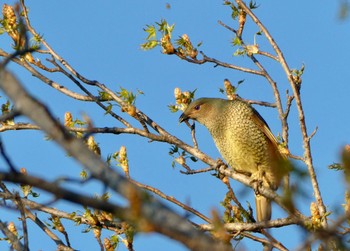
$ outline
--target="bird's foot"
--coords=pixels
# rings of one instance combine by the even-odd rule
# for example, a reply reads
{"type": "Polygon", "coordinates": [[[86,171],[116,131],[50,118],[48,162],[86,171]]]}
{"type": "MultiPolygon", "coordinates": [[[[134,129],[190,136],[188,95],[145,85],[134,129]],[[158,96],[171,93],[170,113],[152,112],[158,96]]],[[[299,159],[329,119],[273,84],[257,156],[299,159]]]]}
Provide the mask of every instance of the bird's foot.
{"type": "Polygon", "coordinates": [[[225,164],[219,157],[216,161],[216,163],[214,167],[217,171],[218,170],[222,167],[226,169],[227,168],[228,168],[227,164],[225,164]]]}

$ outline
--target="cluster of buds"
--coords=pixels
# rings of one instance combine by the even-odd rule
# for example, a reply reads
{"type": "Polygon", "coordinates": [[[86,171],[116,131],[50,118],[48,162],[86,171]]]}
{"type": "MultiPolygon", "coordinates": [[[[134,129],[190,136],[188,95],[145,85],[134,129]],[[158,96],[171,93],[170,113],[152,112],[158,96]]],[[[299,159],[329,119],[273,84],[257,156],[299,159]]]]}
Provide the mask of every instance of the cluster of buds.
{"type": "Polygon", "coordinates": [[[70,112],[66,112],[64,116],[64,125],[67,127],[72,127],[74,126],[73,117],[71,113],[70,112]]]}
{"type": "Polygon", "coordinates": [[[302,76],[304,72],[305,67],[303,64],[302,67],[299,69],[294,69],[290,72],[292,73],[291,76],[292,79],[298,92],[300,92],[300,90],[302,82],[302,76]]]}
{"type": "Polygon", "coordinates": [[[106,251],[114,251],[117,246],[117,243],[114,242],[113,244],[112,241],[110,239],[106,238],[104,238],[104,247],[106,251]]]}
{"type": "Polygon", "coordinates": [[[322,221],[320,213],[316,203],[314,202],[313,201],[310,205],[311,221],[312,225],[314,229],[319,229],[321,226],[321,221],[322,221]]]}
{"type": "MultiPolygon", "coordinates": [[[[20,23],[22,22],[17,22],[16,12],[15,11],[13,7],[6,4],[4,4],[3,7],[2,11],[3,17],[3,21],[2,23],[4,28],[7,33],[12,39],[14,43],[16,49],[21,50],[25,48],[26,41],[25,34],[24,26],[20,23]]],[[[26,53],[24,57],[27,60],[31,63],[35,63],[35,60],[31,54],[32,53],[26,53]]],[[[18,8],[19,8],[17,4],[16,6],[18,8]]],[[[19,12],[18,9],[17,12],[19,12]]]]}
{"type": "Polygon", "coordinates": [[[225,79],[224,82],[224,86],[227,98],[230,100],[235,100],[237,97],[236,91],[236,87],[234,87],[228,79],[225,79]]]}
{"type": "Polygon", "coordinates": [[[232,206],[232,211],[234,218],[234,222],[242,222],[244,221],[242,213],[242,210],[237,206],[232,206]]]}
{"type": "Polygon", "coordinates": [[[193,59],[197,59],[196,58],[198,54],[198,50],[195,48],[193,46],[187,34],[183,34],[185,35],[182,35],[178,42],[182,47],[181,47],[178,49],[179,53],[183,56],[188,56],[193,59]]]}
{"type": "Polygon", "coordinates": [[[162,53],[170,55],[175,53],[175,49],[172,44],[171,41],[171,39],[170,34],[165,34],[161,39],[161,47],[163,48],[162,53]]]}
{"type": "MultiPolygon", "coordinates": [[[[24,184],[20,184],[21,190],[25,198],[27,198],[30,193],[31,195],[32,190],[32,186],[24,184]]],[[[27,170],[25,168],[21,168],[20,171],[20,173],[24,174],[22,175],[27,175],[27,170]]]]}
{"type": "Polygon", "coordinates": [[[100,240],[101,234],[102,232],[100,227],[95,227],[93,230],[94,235],[97,240],[100,240]]]}
{"type": "Polygon", "coordinates": [[[87,140],[87,144],[88,148],[96,154],[96,155],[101,156],[101,150],[97,143],[95,141],[93,136],[89,136],[87,140]]]}
{"type": "Polygon", "coordinates": [[[180,155],[180,156],[174,159],[178,164],[182,165],[182,166],[186,164],[186,160],[184,156],[182,155],[180,155]]]}
{"type": "Polygon", "coordinates": [[[129,171],[129,167],[127,155],[127,151],[125,146],[121,146],[119,152],[119,162],[120,166],[128,178],[129,176],[130,178],[129,171]]]}
{"type": "MultiPolygon", "coordinates": [[[[11,108],[10,107],[10,103],[8,100],[6,103],[1,105],[1,110],[3,115],[10,113],[10,111],[13,109],[11,108]]],[[[13,119],[12,117],[12,119],[8,119],[8,120],[1,121],[1,124],[5,126],[6,125],[11,125],[9,126],[15,125],[15,123],[13,119]]]]}
{"type": "Polygon", "coordinates": [[[62,223],[61,222],[60,217],[59,217],[55,215],[51,215],[50,221],[51,220],[55,229],[59,231],[59,232],[64,234],[66,232],[64,227],[62,223]]]}
{"type": "Polygon", "coordinates": [[[134,105],[130,104],[125,104],[127,105],[123,105],[121,109],[122,112],[126,112],[127,113],[131,116],[135,118],[137,117],[136,107],[134,105]]]}
{"type": "Polygon", "coordinates": [[[3,7],[2,11],[3,17],[3,26],[5,30],[15,43],[16,47],[19,47],[24,45],[25,41],[20,37],[22,37],[19,31],[19,26],[17,23],[17,18],[14,10],[13,7],[6,4],[4,4],[3,7]]]}
{"type": "Polygon", "coordinates": [[[18,232],[14,223],[15,222],[9,222],[7,227],[10,232],[16,236],[18,236],[18,232]]]}
{"type": "Polygon", "coordinates": [[[245,46],[245,50],[246,50],[248,56],[252,56],[253,54],[257,54],[259,52],[259,48],[258,44],[252,44],[254,45],[249,45],[245,46]]]}
{"type": "Polygon", "coordinates": [[[97,215],[97,216],[99,220],[99,221],[103,222],[108,221],[113,221],[113,214],[108,212],[102,211],[100,211],[97,215]]]}
{"type": "Polygon", "coordinates": [[[186,108],[191,102],[193,98],[193,92],[187,92],[189,91],[181,92],[180,88],[175,88],[174,90],[174,94],[176,102],[175,108],[179,110],[180,110],[184,111],[186,108]]]}
{"type": "Polygon", "coordinates": [[[83,216],[86,220],[90,226],[95,227],[99,225],[100,225],[100,223],[97,216],[94,214],[96,213],[92,213],[90,209],[86,208],[84,213],[83,216]]]}
{"type": "Polygon", "coordinates": [[[242,36],[242,34],[246,20],[246,13],[245,11],[241,9],[239,13],[239,17],[238,19],[239,23],[239,27],[237,31],[237,36],[240,37],[242,36]]]}

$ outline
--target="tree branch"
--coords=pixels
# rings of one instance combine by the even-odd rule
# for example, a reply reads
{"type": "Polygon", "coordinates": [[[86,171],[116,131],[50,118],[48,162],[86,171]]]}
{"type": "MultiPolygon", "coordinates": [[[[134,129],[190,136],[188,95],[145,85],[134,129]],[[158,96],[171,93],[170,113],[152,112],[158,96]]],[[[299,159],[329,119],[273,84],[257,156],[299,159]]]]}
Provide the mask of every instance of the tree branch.
{"type": "Polygon", "coordinates": [[[93,177],[98,179],[113,190],[120,194],[125,198],[129,200],[132,209],[126,219],[141,227],[140,223],[147,222],[154,230],[177,240],[183,243],[190,248],[196,250],[201,250],[210,248],[212,250],[231,250],[231,247],[221,242],[217,242],[208,236],[197,230],[186,220],[176,214],[155,199],[149,198],[146,193],[142,191],[125,178],[113,171],[91,151],[87,147],[83,141],[74,137],[60,124],[55,120],[46,107],[29,95],[12,75],[2,69],[0,72],[0,87],[15,104],[18,111],[32,120],[46,133],[63,148],[74,158],[78,160],[86,169],[90,171],[93,177]],[[146,200],[141,198],[148,198],[146,200]]]}

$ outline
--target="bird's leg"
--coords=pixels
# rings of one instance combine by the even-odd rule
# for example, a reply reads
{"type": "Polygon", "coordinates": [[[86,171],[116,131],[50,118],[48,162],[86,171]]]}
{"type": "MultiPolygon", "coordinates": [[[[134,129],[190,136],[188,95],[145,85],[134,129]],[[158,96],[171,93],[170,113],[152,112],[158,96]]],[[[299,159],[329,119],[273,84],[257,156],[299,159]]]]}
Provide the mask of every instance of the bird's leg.
{"type": "Polygon", "coordinates": [[[251,175],[251,179],[250,183],[252,186],[254,190],[256,195],[258,195],[260,194],[259,189],[263,184],[263,177],[265,176],[265,172],[261,170],[258,169],[257,171],[252,173],[251,175]]]}
{"type": "Polygon", "coordinates": [[[220,167],[224,167],[225,169],[228,168],[227,164],[225,164],[219,157],[216,161],[216,163],[214,167],[217,171],[218,169],[219,171],[220,167]]]}
{"type": "Polygon", "coordinates": [[[216,171],[217,172],[216,177],[220,179],[221,180],[223,180],[225,177],[225,175],[221,174],[219,171],[219,170],[222,166],[224,169],[228,168],[227,164],[226,164],[219,158],[218,158],[214,167],[214,168],[216,171]]]}

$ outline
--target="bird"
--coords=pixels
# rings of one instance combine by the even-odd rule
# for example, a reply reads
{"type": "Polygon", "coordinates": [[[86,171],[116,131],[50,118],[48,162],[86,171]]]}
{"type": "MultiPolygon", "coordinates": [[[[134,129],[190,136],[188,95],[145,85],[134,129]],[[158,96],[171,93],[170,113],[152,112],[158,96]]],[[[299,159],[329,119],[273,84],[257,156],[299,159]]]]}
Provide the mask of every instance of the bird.
{"type": "MultiPolygon", "coordinates": [[[[209,131],[214,141],[216,146],[223,158],[228,164],[232,168],[236,171],[250,176],[252,181],[257,181],[262,186],[277,190],[282,180],[288,174],[288,169],[284,163],[287,157],[283,152],[279,150],[278,143],[262,116],[247,102],[240,99],[229,100],[218,98],[200,98],[190,103],[179,118],[180,123],[191,119],[198,122],[206,127],[209,131]]],[[[255,192],[256,214],[256,218],[258,222],[266,221],[271,219],[271,201],[259,193],[257,188],[255,192]]]]}

